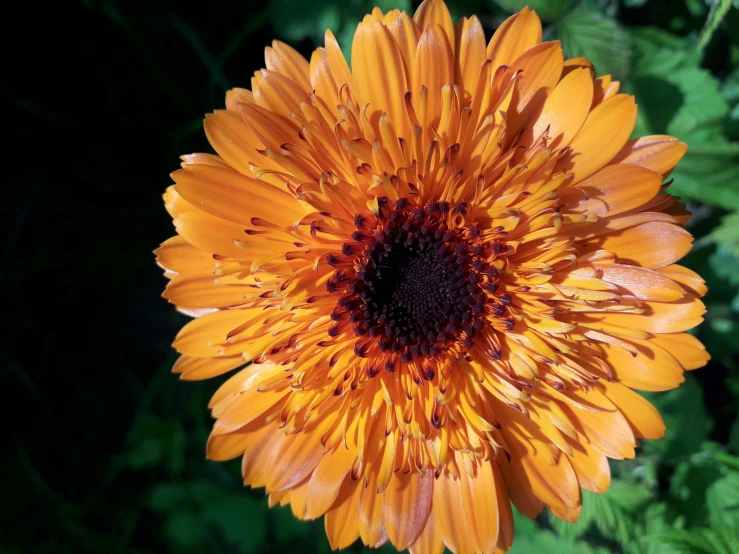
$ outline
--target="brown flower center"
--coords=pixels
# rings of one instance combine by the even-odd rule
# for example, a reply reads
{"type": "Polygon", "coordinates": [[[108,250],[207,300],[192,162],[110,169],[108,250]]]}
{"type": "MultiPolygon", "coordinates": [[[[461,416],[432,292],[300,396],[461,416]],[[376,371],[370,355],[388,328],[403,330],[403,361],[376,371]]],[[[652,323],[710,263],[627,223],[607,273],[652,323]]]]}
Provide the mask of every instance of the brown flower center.
{"type": "Polygon", "coordinates": [[[376,227],[370,232],[362,231],[367,225],[365,220],[357,225],[360,230],[352,235],[356,242],[345,245],[345,252],[356,253],[351,271],[337,271],[327,286],[332,293],[341,288],[343,294],[334,313],[337,322],[347,316],[357,337],[371,339],[357,341],[356,353],[361,356],[366,355],[372,341],[381,353],[395,353],[401,361],[406,363],[423,356],[436,356],[452,348],[459,351],[471,348],[474,336],[483,326],[488,309],[488,297],[496,290],[497,270],[488,263],[496,256],[496,243],[483,240],[476,225],[464,223],[465,204],[453,208],[447,203],[431,203],[419,208],[406,201],[399,201],[394,208],[381,211],[376,227]]]}

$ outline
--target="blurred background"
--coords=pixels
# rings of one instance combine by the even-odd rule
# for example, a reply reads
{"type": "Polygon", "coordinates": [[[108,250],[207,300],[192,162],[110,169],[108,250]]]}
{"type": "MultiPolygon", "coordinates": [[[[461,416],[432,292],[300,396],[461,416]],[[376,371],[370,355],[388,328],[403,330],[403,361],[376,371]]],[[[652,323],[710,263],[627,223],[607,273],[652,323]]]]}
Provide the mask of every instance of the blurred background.
{"type": "MultiPolygon", "coordinates": [[[[201,124],[204,113],[223,107],[225,91],[233,86],[248,87],[252,73],[263,65],[263,48],[278,37],[308,56],[329,26],[349,52],[354,26],[374,6],[414,10],[418,2],[409,0],[304,0],[221,1],[198,5],[167,1],[85,0],[51,4],[19,3],[2,36],[4,57],[3,101],[10,107],[10,133],[6,133],[2,194],[4,252],[0,274],[3,331],[0,337],[0,412],[3,422],[0,482],[0,553],[211,553],[328,552],[322,521],[297,523],[287,507],[268,510],[263,491],[242,489],[237,462],[222,465],[203,460],[210,423],[206,405],[218,382],[181,382],[170,373],[175,357],[169,345],[186,319],[160,298],[165,282],[151,252],[175,231],[160,199],[181,154],[208,150],[201,124]],[[23,22],[22,41],[15,39],[15,21],[23,22]]],[[[568,57],[586,55],[600,74],[611,73],[637,98],[640,111],[635,135],[671,133],[691,147],[675,173],[671,192],[687,200],[694,214],[689,226],[697,241],[685,264],[700,272],[709,284],[707,320],[696,332],[714,357],[708,366],[690,375],[680,389],[650,396],[668,422],[667,437],[642,447],[636,460],[613,463],[614,481],[606,496],[585,495],[583,515],[577,524],[563,524],[543,513],[536,523],[518,517],[514,553],[736,554],[739,550],[739,367],[739,12],[737,0],[449,0],[453,16],[478,14],[489,35],[509,14],[529,3],[544,19],[546,40],[561,39],[568,57]]]]}

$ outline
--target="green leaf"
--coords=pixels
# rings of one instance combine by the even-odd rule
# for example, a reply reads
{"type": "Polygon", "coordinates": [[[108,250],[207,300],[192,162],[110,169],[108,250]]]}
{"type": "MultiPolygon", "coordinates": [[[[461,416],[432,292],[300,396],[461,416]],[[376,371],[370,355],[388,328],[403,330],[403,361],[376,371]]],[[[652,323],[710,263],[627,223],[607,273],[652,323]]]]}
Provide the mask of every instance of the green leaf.
{"type": "Polygon", "coordinates": [[[586,493],[592,503],[593,519],[598,530],[605,536],[621,543],[628,543],[634,536],[633,514],[639,510],[652,496],[651,491],[638,484],[613,481],[606,493],[602,494],[586,493]]]}
{"type": "Polygon", "coordinates": [[[735,471],[731,471],[725,476],[711,484],[706,491],[706,503],[708,510],[710,524],[715,527],[722,526],[739,529],[739,472],[735,471]]]}
{"type": "Polygon", "coordinates": [[[703,240],[721,244],[725,244],[726,246],[735,257],[739,257],[739,211],[727,215],[722,218],[720,224],[708,235],[703,240]]]}
{"type": "Polygon", "coordinates": [[[630,32],[637,54],[632,80],[626,90],[634,94],[640,109],[634,135],[670,134],[686,142],[690,148],[672,175],[674,182],[670,189],[671,194],[727,208],[739,209],[739,181],[736,177],[736,167],[739,162],[739,144],[728,142],[722,132],[729,110],[729,105],[716,79],[707,71],[700,68],[700,56],[690,43],[661,30],[648,28],[630,32]]]}
{"type": "Polygon", "coordinates": [[[652,539],[650,535],[669,531],[674,529],[675,519],[669,512],[669,506],[663,502],[651,502],[644,507],[644,511],[635,517],[634,530],[634,536],[636,537],[623,545],[624,554],[673,554],[673,551],[670,547],[652,539]]]}
{"type": "Polygon", "coordinates": [[[495,3],[503,9],[511,13],[515,13],[527,6],[536,12],[543,21],[551,21],[562,15],[574,4],[574,0],[494,0],[495,3]]]}
{"type": "Polygon", "coordinates": [[[669,190],[671,194],[685,198],[702,202],[727,209],[739,209],[739,178],[737,178],[737,167],[739,167],[739,143],[727,143],[723,140],[702,142],[698,139],[693,140],[687,139],[689,147],[687,154],[677,166],[671,177],[674,181],[669,190]]]}
{"type": "Polygon", "coordinates": [[[601,13],[580,8],[565,16],[557,27],[556,34],[561,41],[566,58],[585,56],[592,62],[598,75],[611,74],[617,80],[625,79],[629,75],[631,68],[632,48],[629,34],[614,20],[608,18],[601,13]]]}
{"type": "Polygon", "coordinates": [[[739,550],[739,533],[733,529],[722,527],[721,528],[680,530],[675,530],[655,535],[655,540],[671,547],[676,554],[736,554],[739,550]]]}
{"type": "Polygon", "coordinates": [[[688,374],[685,382],[676,389],[670,391],[657,393],[644,393],[645,397],[656,406],[662,415],[666,425],[665,437],[658,441],[649,441],[644,444],[644,452],[659,455],[666,463],[675,463],[681,459],[700,450],[701,445],[707,438],[712,425],[703,402],[703,396],[700,386],[692,376],[688,374]]]}
{"type": "Polygon", "coordinates": [[[732,286],[739,286],[739,257],[735,253],[736,245],[728,242],[723,242],[718,245],[716,250],[709,259],[709,263],[715,274],[724,279],[732,286]]]}
{"type": "Polygon", "coordinates": [[[721,92],[724,98],[730,107],[730,111],[729,116],[724,120],[723,128],[726,135],[730,140],[735,140],[739,139],[739,68],[736,68],[724,81],[721,88],[721,92]]]}
{"type": "Polygon", "coordinates": [[[593,547],[586,543],[581,541],[570,543],[561,538],[549,531],[541,530],[533,534],[521,537],[517,537],[513,544],[510,554],[550,554],[557,553],[580,554],[608,554],[608,550],[603,548],[593,547]]]}

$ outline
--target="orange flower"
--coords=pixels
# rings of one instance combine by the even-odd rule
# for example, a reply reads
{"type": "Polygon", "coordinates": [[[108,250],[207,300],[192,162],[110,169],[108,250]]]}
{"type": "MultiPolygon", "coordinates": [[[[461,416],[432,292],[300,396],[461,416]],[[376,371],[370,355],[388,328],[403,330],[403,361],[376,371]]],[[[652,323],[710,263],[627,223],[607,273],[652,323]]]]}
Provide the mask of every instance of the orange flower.
{"type": "Polygon", "coordinates": [[[164,199],[178,233],[156,252],[171,281],[164,296],[194,318],[179,334],[173,346],[182,354],[174,369],[185,379],[205,379],[242,368],[222,385],[209,404],[216,420],[206,451],[216,461],[242,456],[245,484],[266,489],[271,503],[290,504],[298,519],[323,517],[331,546],[342,549],[358,539],[375,548],[387,542],[417,554],[507,551],[514,536],[510,502],[533,519],[545,506],[561,519],[576,520],[581,506],[581,488],[600,493],[609,486],[608,458],[632,458],[639,439],[657,439],[665,428],[657,411],[633,389],[657,391],[678,387],[685,371],[704,365],[709,355],[687,331],[701,321],[705,288],[701,277],[675,263],[691,249],[692,236],[682,228],[689,215],[673,197],[659,192],[687,146],[666,135],[627,141],[636,121],[636,105],[609,76],[595,78],[592,64],[581,58],[564,61],[559,42],[543,42],[539,18],[527,8],[505,21],[487,44],[477,17],[453,22],[442,0],[426,0],[413,18],[398,10],[366,16],[354,35],[351,71],[331,31],[309,62],[279,41],[266,50],[266,67],[253,76],[251,90],[233,89],[226,97],[227,110],[206,116],[205,131],[217,155],[187,155],[164,199]]]}

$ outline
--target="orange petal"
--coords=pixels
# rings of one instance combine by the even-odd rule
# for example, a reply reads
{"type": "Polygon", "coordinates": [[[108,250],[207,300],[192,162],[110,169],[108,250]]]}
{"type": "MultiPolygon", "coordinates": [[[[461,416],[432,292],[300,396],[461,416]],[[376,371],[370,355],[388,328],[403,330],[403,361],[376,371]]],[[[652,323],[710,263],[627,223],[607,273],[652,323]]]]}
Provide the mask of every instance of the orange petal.
{"type": "Polygon", "coordinates": [[[511,500],[521,514],[530,519],[535,519],[542,510],[543,506],[542,500],[535,495],[531,486],[531,479],[517,459],[514,464],[514,458],[508,459],[504,456],[498,463],[507,490],[511,500]]]}
{"type": "Polygon", "coordinates": [[[687,145],[676,138],[664,135],[654,135],[640,138],[627,142],[623,149],[612,159],[611,164],[622,163],[639,165],[650,169],[662,175],[664,179],[668,176],[687,151],[687,145]]]}
{"type": "Polygon", "coordinates": [[[178,235],[167,240],[154,252],[157,257],[157,263],[162,267],[175,272],[180,273],[192,271],[212,269],[214,266],[213,254],[199,249],[191,245],[182,237],[178,235]]]}
{"type": "Polygon", "coordinates": [[[704,345],[694,336],[687,333],[677,333],[675,334],[661,334],[654,337],[651,341],[656,344],[671,354],[685,370],[693,370],[702,367],[710,360],[711,356],[707,352],[704,345]]]}
{"type": "Polygon", "coordinates": [[[246,175],[253,175],[249,164],[259,162],[261,157],[257,150],[264,146],[245,123],[240,112],[226,111],[219,110],[212,114],[207,115],[204,124],[205,133],[210,143],[218,154],[233,168],[246,175]]]}
{"type": "Polygon", "coordinates": [[[604,360],[608,362],[617,380],[628,387],[645,391],[662,391],[674,388],[684,381],[683,370],[674,358],[657,345],[650,346],[648,342],[632,340],[635,343],[639,343],[637,347],[637,355],[633,356],[623,348],[606,343],[601,343],[600,346],[605,352],[604,360]]]}
{"type": "Polygon", "coordinates": [[[180,353],[195,357],[218,357],[227,339],[228,333],[246,322],[250,321],[260,309],[249,309],[222,310],[204,315],[190,322],[183,327],[178,334],[173,345],[180,353]]]}
{"type": "Polygon", "coordinates": [[[511,103],[506,115],[507,119],[507,132],[511,140],[526,126],[533,116],[541,107],[545,101],[548,93],[558,82],[562,71],[563,55],[560,43],[555,41],[539,44],[529,49],[515,59],[505,75],[504,80],[517,75],[514,93],[511,103]]]}
{"type": "MultiPolygon", "coordinates": [[[[523,456],[520,460],[523,470],[529,476],[532,490],[556,516],[567,521],[573,521],[577,519],[581,506],[581,493],[576,473],[572,467],[569,457],[564,454],[558,456],[554,464],[550,464],[543,455],[531,453],[523,456]]],[[[518,462],[514,458],[514,463],[518,462]]]]}
{"type": "Polygon", "coordinates": [[[703,315],[706,311],[703,303],[692,294],[687,294],[682,298],[673,302],[643,302],[644,314],[634,314],[613,312],[604,314],[603,321],[609,324],[654,333],[675,333],[691,329],[703,321],[703,315]]]}
{"type": "Polygon", "coordinates": [[[253,218],[258,217],[274,223],[284,228],[292,228],[303,216],[305,212],[293,196],[259,180],[244,176],[235,171],[211,166],[192,166],[173,172],[172,177],[176,184],[175,189],[185,200],[214,216],[243,225],[250,225],[253,218]]]}
{"type": "Polygon", "coordinates": [[[443,0],[424,0],[418,8],[414,15],[414,20],[422,32],[425,32],[427,26],[434,24],[439,26],[443,31],[447,38],[452,50],[452,55],[454,55],[455,37],[454,28],[449,10],[443,0]]]}
{"type": "Polygon", "coordinates": [[[410,554],[443,554],[444,550],[444,543],[439,530],[439,526],[435,523],[433,510],[431,510],[424,530],[415,542],[409,549],[410,554]]]}
{"type": "Polygon", "coordinates": [[[428,124],[435,127],[439,121],[442,103],[442,88],[445,84],[454,82],[454,60],[451,47],[442,28],[436,24],[430,23],[425,29],[421,36],[417,47],[414,71],[413,98],[419,98],[421,94],[421,89],[424,85],[428,90],[428,104],[426,120],[428,124]]]}
{"type": "Polygon", "coordinates": [[[670,302],[682,298],[685,294],[682,288],[675,282],[651,270],[630,266],[613,264],[599,267],[603,274],[602,279],[623,288],[636,298],[640,300],[648,300],[660,302],[670,302]]]}
{"type": "Polygon", "coordinates": [[[325,33],[325,49],[332,76],[337,86],[340,88],[345,85],[349,86],[350,90],[354,91],[354,83],[353,78],[345,57],[336,39],[331,31],[327,30],[325,33]]]}
{"type": "Polygon", "coordinates": [[[578,188],[585,192],[587,199],[582,195],[576,197],[575,204],[571,201],[565,204],[567,211],[587,215],[595,215],[600,217],[613,216],[642,206],[658,194],[661,186],[661,179],[660,175],[648,169],[634,165],[619,164],[606,167],[580,183],[578,188]]]}
{"type": "Polygon", "coordinates": [[[359,536],[358,519],[359,511],[359,496],[362,489],[357,482],[352,482],[351,478],[346,478],[334,506],[327,512],[324,519],[325,529],[332,549],[341,549],[350,546],[359,536]]]}
{"type": "Polygon", "coordinates": [[[367,485],[359,485],[362,489],[360,494],[359,505],[359,528],[360,536],[363,542],[373,548],[378,548],[388,540],[388,536],[383,521],[383,495],[377,493],[377,472],[372,472],[369,477],[367,485]]]}
{"type": "Polygon", "coordinates": [[[567,438],[573,451],[573,455],[570,459],[571,464],[577,475],[579,484],[582,488],[591,492],[601,493],[606,491],[610,483],[610,469],[607,456],[595,448],[588,442],[584,436],[579,435],[581,440],[577,441],[567,438]]]}
{"type": "Polygon", "coordinates": [[[552,141],[546,145],[551,149],[567,146],[578,132],[589,114],[593,91],[592,78],[588,69],[575,69],[566,75],[555,87],[542,106],[540,113],[532,118],[533,124],[527,127],[519,140],[519,144],[529,146],[548,129],[548,135],[552,141]]]}
{"type": "Polygon", "coordinates": [[[317,96],[325,101],[333,116],[336,117],[337,113],[336,107],[339,103],[339,88],[336,83],[332,74],[325,49],[319,48],[313,52],[310,62],[310,75],[311,85],[315,91],[317,96]]]}
{"type": "MultiPolygon", "coordinates": [[[[537,15],[526,6],[518,13],[508,18],[497,28],[487,47],[487,58],[493,58],[496,67],[503,65],[509,65],[531,47],[540,43],[542,39],[542,30],[541,23],[537,15]]],[[[561,67],[557,77],[561,75],[561,67]]]]}
{"type": "Polygon", "coordinates": [[[577,69],[583,68],[588,70],[591,75],[591,79],[595,77],[595,72],[593,64],[585,57],[576,57],[565,60],[563,66],[562,79],[571,72],[577,69]]]}
{"type": "Polygon", "coordinates": [[[610,400],[596,388],[591,388],[587,393],[578,391],[568,391],[564,394],[584,403],[594,403],[599,407],[599,411],[586,411],[575,407],[563,406],[565,412],[572,415],[571,420],[576,426],[581,424],[583,433],[588,439],[590,444],[607,456],[614,459],[634,458],[635,439],[632,430],[623,415],[610,400]]]}
{"type": "Polygon", "coordinates": [[[264,69],[257,72],[252,80],[252,91],[256,103],[271,112],[288,118],[293,114],[302,114],[300,103],[309,103],[309,97],[297,84],[279,73],[264,69]]]}
{"type": "Polygon", "coordinates": [[[383,494],[383,518],[386,531],[391,542],[399,551],[404,550],[415,542],[425,527],[431,508],[434,480],[433,471],[428,470],[422,476],[415,472],[410,474],[394,473],[388,485],[383,494]]]}
{"type": "MultiPolygon", "coordinates": [[[[267,391],[261,392],[254,390],[247,390],[242,392],[219,417],[213,427],[212,435],[226,434],[237,430],[252,422],[271,408],[279,408],[284,402],[285,398],[289,392],[289,388],[276,391],[267,391]]],[[[276,433],[284,433],[283,431],[275,430],[276,433]]],[[[273,491],[281,487],[273,487],[273,491]]]]}
{"type": "Polygon", "coordinates": [[[384,23],[396,42],[398,46],[402,56],[408,76],[408,82],[413,84],[413,77],[412,73],[415,63],[415,58],[418,42],[421,35],[421,31],[416,23],[407,13],[396,9],[388,12],[383,19],[384,23]]]}
{"type": "MultiPolygon", "coordinates": [[[[245,258],[245,251],[237,246],[234,242],[245,238],[244,227],[239,225],[208,214],[193,207],[188,203],[190,210],[179,214],[174,221],[177,232],[190,243],[199,249],[232,258],[245,258]]],[[[183,199],[182,204],[186,204],[183,199]]]]}
{"type": "Polygon", "coordinates": [[[243,286],[232,286],[216,283],[213,275],[205,277],[186,275],[179,275],[171,280],[162,296],[175,305],[187,308],[227,308],[245,304],[247,295],[252,296],[254,292],[243,286]]]}
{"type": "Polygon", "coordinates": [[[667,266],[682,258],[690,251],[693,239],[692,235],[679,226],[664,222],[649,222],[614,233],[599,236],[595,239],[588,241],[584,248],[580,250],[581,254],[597,250],[605,250],[616,254],[621,263],[632,264],[651,269],[667,266]],[[644,247],[651,244],[660,246],[653,249],[644,247]]]}
{"type": "Polygon", "coordinates": [[[229,111],[239,112],[238,104],[250,102],[254,102],[253,94],[250,90],[239,88],[230,89],[226,94],[226,106],[229,111]]]}
{"type": "Polygon", "coordinates": [[[455,59],[455,83],[463,90],[463,100],[465,104],[476,92],[483,65],[486,59],[485,35],[481,23],[475,15],[470,18],[464,17],[458,20],[455,26],[456,54],[455,59]]]}
{"type": "Polygon", "coordinates": [[[634,98],[628,95],[620,94],[606,100],[592,111],[578,133],[570,144],[571,150],[563,167],[565,171],[573,173],[574,177],[573,183],[577,183],[596,172],[610,162],[623,147],[630,135],[635,125],[637,110],[634,98]]]}
{"type": "Polygon", "coordinates": [[[180,379],[185,380],[199,380],[211,378],[231,371],[245,364],[241,356],[216,358],[199,358],[182,355],[173,366],[172,372],[180,375],[180,379]]]}
{"type": "Polygon", "coordinates": [[[704,280],[695,272],[685,267],[673,264],[656,270],[659,273],[669,278],[678,283],[691,293],[698,297],[704,296],[707,291],[704,280]]]}
{"type": "Polygon", "coordinates": [[[376,124],[382,113],[386,113],[399,136],[409,136],[407,132],[408,124],[404,98],[406,93],[410,88],[404,62],[398,46],[387,28],[381,23],[366,15],[364,20],[357,28],[352,46],[352,68],[357,98],[361,107],[369,103],[370,121],[376,124]]]}
{"type": "Polygon", "coordinates": [[[455,552],[491,552],[496,548],[499,530],[499,519],[496,490],[496,481],[493,475],[494,468],[491,461],[478,460],[476,467],[467,468],[464,462],[459,464],[459,478],[455,480],[443,473],[434,483],[433,498],[434,524],[439,526],[439,531],[449,549],[455,552]]]}
{"type": "Polygon", "coordinates": [[[265,48],[265,58],[266,68],[272,71],[279,73],[299,86],[304,92],[309,94],[312,90],[310,80],[309,63],[305,58],[290,46],[282,42],[276,40],[272,42],[272,47],[265,48]]]}
{"type": "Polygon", "coordinates": [[[335,502],[339,494],[343,482],[356,458],[356,454],[347,449],[342,444],[333,451],[325,454],[311,475],[308,493],[307,514],[311,519],[318,517],[326,512],[335,502]]]}
{"type": "Polygon", "coordinates": [[[636,438],[657,439],[664,435],[665,425],[663,420],[656,408],[643,397],[629,388],[618,382],[601,380],[598,386],[602,387],[606,395],[622,413],[633,430],[636,438]]]}

